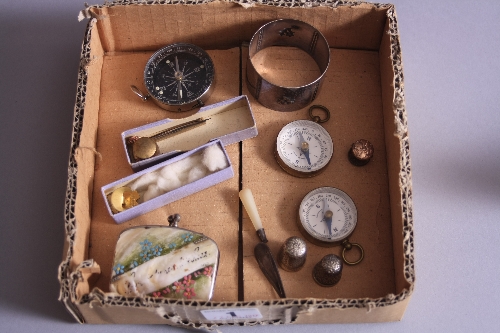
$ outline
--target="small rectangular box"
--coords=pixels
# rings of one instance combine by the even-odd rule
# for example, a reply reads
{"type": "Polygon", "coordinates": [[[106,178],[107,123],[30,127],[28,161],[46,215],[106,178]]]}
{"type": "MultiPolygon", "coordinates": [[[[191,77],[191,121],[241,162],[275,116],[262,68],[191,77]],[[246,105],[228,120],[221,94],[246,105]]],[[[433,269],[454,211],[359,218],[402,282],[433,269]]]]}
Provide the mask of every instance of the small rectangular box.
{"type": "Polygon", "coordinates": [[[138,171],[165,160],[182,152],[191,150],[209,141],[219,138],[224,146],[255,137],[258,133],[254,117],[248,99],[246,95],[242,95],[220,102],[202,107],[197,113],[188,117],[180,119],[166,119],[125,131],[121,135],[128,162],[134,171],[138,171]],[[132,155],[130,147],[127,143],[127,139],[134,136],[140,137],[149,136],[183,123],[194,120],[201,117],[208,119],[204,125],[197,127],[192,130],[187,130],[158,142],[159,154],[150,158],[143,160],[135,160],[132,155]]]}
{"type": "Polygon", "coordinates": [[[215,140],[156,165],[102,187],[101,191],[109,213],[117,223],[122,223],[158,208],[203,190],[209,187],[231,178],[234,174],[230,160],[220,140],[215,140]],[[108,198],[114,190],[125,186],[129,186],[142,176],[157,173],[166,166],[171,166],[178,162],[183,161],[192,156],[201,153],[213,145],[218,145],[224,154],[227,167],[209,174],[202,178],[167,192],[163,194],[120,212],[114,212],[111,206],[108,198]]]}

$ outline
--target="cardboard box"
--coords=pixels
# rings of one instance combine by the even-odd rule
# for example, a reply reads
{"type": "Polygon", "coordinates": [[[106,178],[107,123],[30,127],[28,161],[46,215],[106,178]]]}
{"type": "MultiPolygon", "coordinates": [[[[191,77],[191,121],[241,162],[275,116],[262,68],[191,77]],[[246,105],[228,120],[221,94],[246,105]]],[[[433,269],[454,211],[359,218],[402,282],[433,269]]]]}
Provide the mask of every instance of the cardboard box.
{"type": "MultiPolygon", "coordinates": [[[[83,44],[70,160],[66,206],[66,235],[64,257],[59,270],[61,288],[60,299],[80,323],[152,323],[201,328],[232,324],[245,325],[262,324],[376,322],[401,320],[413,291],[415,279],[414,262],[411,174],[401,54],[395,9],[392,5],[355,2],[256,3],[210,2],[192,5],[174,4],[148,4],[137,1],[122,1],[88,8],[82,15],[90,18],[83,44]],[[122,147],[120,133],[128,129],[164,119],[167,112],[150,103],[143,103],[129,91],[131,83],[142,88],[142,70],[150,55],[164,45],[181,41],[192,43],[205,49],[213,59],[216,70],[217,85],[207,105],[247,93],[245,81],[246,44],[261,25],[278,18],[290,18],[302,20],[319,29],[328,41],[332,58],[323,86],[314,103],[327,106],[333,115],[324,125],[334,140],[335,152],[327,171],[316,177],[308,179],[295,178],[283,172],[274,159],[273,152],[277,132],[288,122],[307,118],[307,109],[291,112],[277,112],[266,109],[249,97],[260,134],[254,138],[226,148],[237,176],[208,189],[118,225],[109,217],[99,187],[132,174],[122,147]],[[203,233],[217,242],[222,253],[214,296],[211,302],[186,302],[161,299],[128,299],[108,292],[113,249],[121,230],[133,226],[151,224],[167,224],[167,216],[174,213],[183,215],[181,227],[203,233]],[[323,288],[314,283],[311,276],[312,266],[327,253],[340,253],[340,248],[322,248],[310,244],[305,268],[295,273],[280,271],[288,299],[279,299],[259,269],[252,251],[258,240],[250,221],[239,203],[238,192],[243,187],[251,188],[266,230],[271,250],[276,255],[281,243],[291,235],[301,236],[295,222],[299,203],[308,191],[321,186],[338,187],[349,194],[358,207],[358,224],[350,239],[365,247],[365,259],[357,266],[345,267],[341,282],[333,288],[323,288]],[[375,157],[365,167],[354,167],[348,162],[347,153],[352,142],[362,138],[370,140],[375,148],[375,157]],[[235,317],[226,318],[218,310],[235,313],[235,317]]],[[[314,71],[302,54],[277,48],[275,58],[264,65],[270,72],[291,84],[298,78],[308,78],[314,71]]],[[[190,115],[168,113],[168,117],[185,117],[190,115]]]]}

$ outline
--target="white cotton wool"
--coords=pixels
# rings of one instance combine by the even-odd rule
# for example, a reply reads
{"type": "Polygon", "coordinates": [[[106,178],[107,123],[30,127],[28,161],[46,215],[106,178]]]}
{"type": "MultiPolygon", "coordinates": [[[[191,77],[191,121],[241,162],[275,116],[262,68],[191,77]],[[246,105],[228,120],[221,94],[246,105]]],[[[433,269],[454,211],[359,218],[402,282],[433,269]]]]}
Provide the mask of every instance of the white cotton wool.
{"type": "Polygon", "coordinates": [[[136,201],[140,204],[144,202],[144,195],[147,190],[147,188],[143,191],[138,191],[139,197],[138,201],[136,201]]]}
{"type": "Polygon", "coordinates": [[[163,173],[163,175],[158,178],[158,180],[157,184],[159,188],[165,192],[168,192],[178,188],[182,186],[183,184],[176,174],[170,173],[171,174],[163,173]]]}
{"type": "Polygon", "coordinates": [[[201,154],[193,154],[183,159],[170,164],[164,167],[160,171],[160,173],[163,178],[168,179],[172,175],[176,175],[178,179],[182,182],[186,182],[188,177],[189,172],[193,167],[201,162],[201,154]]]}
{"type": "Polygon", "coordinates": [[[207,169],[202,165],[196,165],[198,166],[194,166],[190,171],[188,175],[188,183],[190,183],[200,179],[204,177],[208,174],[207,169]]]}
{"type": "Polygon", "coordinates": [[[209,146],[203,151],[203,156],[202,163],[207,167],[209,171],[214,172],[228,167],[228,163],[225,155],[221,148],[216,144],[209,146]]]}
{"type": "Polygon", "coordinates": [[[175,166],[176,163],[172,163],[174,164],[170,164],[160,169],[160,177],[165,178],[165,179],[172,176],[170,175],[176,175],[178,179],[177,172],[178,174],[177,169],[175,166]]]}
{"type": "Polygon", "coordinates": [[[151,184],[148,188],[143,197],[144,202],[145,202],[152,199],[157,197],[165,193],[165,192],[160,189],[157,184],[151,184]]]}
{"type": "Polygon", "coordinates": [[[159,176],[157,172],[151,172],[143,175],[136,180],[130,187],[133,191],[144,191],[152,184],[156,184],[159,176]]]}

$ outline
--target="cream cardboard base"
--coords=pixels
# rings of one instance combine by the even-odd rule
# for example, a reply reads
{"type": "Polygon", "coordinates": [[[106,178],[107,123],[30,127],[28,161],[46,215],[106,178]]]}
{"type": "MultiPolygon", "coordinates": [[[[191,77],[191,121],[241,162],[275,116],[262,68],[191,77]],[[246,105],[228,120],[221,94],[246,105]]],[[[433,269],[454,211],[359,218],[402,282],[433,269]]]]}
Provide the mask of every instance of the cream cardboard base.
{"type": "MultiPolygon", "coordinates": [[[[88,9],[84,14],[92,18],[84,41],[75,116],[75,125],[70,162],[66,208],[66,243],[63,262],[60,267],[61,299],[78,321],[90,323],[160,323],[197,328],[223,324],[375,322],[400,320],[412,293],[414,280],[411,181],[400,51],[394,9],[391,5],[381,5],[352,3],[308,8],[298,6],[291,8],[219,2],[190,5],[134,5],[117,3],[88,9]],[[146,61],[155,50],[167,44],[181,41],[196,44],[206,49],[215,62],[217,87],[207,103],[215,103],[247,92],[245,80],[246,47],[240,48],[262,24],[278,18],[291,18],[303,20],[321,30],[330,44],[332,61],[323,86],[314,104],[323,104],[331,110],[332,118],[324,125],[332,137],[335,147],[334,158],[325,172],[311,179],[297,179],[283,172],[275,161],[273,153],[276,137],[281,127],[294,120],[307,118],[307,108],[287,114],[265,109],[249,96],[259,133],[258,137],[225,147],[236,174],[234,178],[119,225],[109,216],[99,191],[102,186],[131,174],[120,138],[122,131],[166,118],[182,118],[194,113],[167,113],[152,103],[143,103],[129,88],[131,83],[143,89],[142,74],[146,61]],[[127,299],[108,292],[114,246],[121,231],[127,227],[150,224],[168,225],[167,217],[175,212],[182,215],[181,227],[203,233],[216,241],[221,251],[219,271],[213,299],[208,303],[145,299],[127,299]],[[323,248],[310,244],[306,266],[298,273],[281,272],[289,299],[279,300],[260,270],[253,256],[253,248],[258,241],[255,231],[239,203],[238,192],[244,186],[252,189],[274,255],[286,237],[300,234],[296,225],[298,206],[305,194],[320,186],[338,187],[352,196],[358,210],[358,224],[350,240],[364,246],[366,257],[360,265],[345,268],[341,282],[333,288],[321,288],[312,281],[311,269],[327,253],[340,253],[340,248],[323,248]],[[375,156],[366,167],[353,167],[346,158],[351,143],[360,138],[371,140],[375,148],[375,156]],[[199,311],[206,309],[227,309],[240,307],[256,309],[263,315],[260,319],[208,320],[199,311]],[[166,35],[165,27],[177,26],[166,35]]],[[[302,54],[279,49],[277,59],[265,63],[271,74],[290,82],[311,77],[315,69],[302,54]],[[293,61],[283,62],[289,56],[293,61]]]]}

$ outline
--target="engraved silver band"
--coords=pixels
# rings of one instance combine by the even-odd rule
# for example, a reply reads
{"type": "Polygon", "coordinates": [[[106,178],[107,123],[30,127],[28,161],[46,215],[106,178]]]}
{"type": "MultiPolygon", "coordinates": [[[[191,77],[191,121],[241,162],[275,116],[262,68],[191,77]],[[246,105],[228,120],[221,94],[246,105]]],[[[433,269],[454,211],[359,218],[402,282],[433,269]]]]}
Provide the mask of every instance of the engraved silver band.
{"type": "Polygon", "coordinates": [[[247,86],[250,92],[257,100],[261,104],[270,109],[280,111],[294,111],[307,106],[316,98],[319,88],[328,68],[330,60],[329,46],[325,38],[317,29],[306,23],[298,20],[288,19],[282,19],[274,21],[268,23],[259,28],[252,38],[249,45],[249,56],[247,64],[247,86]],[[263,78],[257,71],[252,62],[252,57],[261,50],[271,46],[287,46],[296,47],[306,52],[314,59],[320,70],[321,74],[313,81],[305,85],[297,87],[285,87],[274,84],[263,78]]]}

